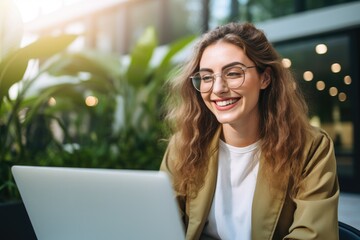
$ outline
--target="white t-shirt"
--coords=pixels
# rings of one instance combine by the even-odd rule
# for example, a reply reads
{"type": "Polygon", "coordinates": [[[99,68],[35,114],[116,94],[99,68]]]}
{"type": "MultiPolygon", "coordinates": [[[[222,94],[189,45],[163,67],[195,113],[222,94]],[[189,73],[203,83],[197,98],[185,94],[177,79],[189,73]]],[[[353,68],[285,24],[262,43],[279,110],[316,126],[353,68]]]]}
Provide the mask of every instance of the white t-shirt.
{"type": "Polygon", "coordinates": [[[259,141],[246,147],[235,147],[227,144],[220,140],[219,149],[219,158],[218,173],[215,193],[208,219],[208,224],[205,226],[202,239],[211,239],[234,240],[238,239],[245,240],[251,240],[251,222],[252,204],[259,164],[259,141]]]}

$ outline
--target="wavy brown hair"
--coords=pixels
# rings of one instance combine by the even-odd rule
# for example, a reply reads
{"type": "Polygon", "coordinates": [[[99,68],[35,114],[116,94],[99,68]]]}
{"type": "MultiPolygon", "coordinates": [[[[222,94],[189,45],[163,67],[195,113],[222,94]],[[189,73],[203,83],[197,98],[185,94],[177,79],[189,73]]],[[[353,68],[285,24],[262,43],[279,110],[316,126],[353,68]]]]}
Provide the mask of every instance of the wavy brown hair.
{"type": "Polygon", "coordinates": [[[259,104],[260,122],[261,154],[266,160],[264,164],[268,178],[272,184],[281,184],[291,177],[294,183],[292,191],[295,191],[301,178],[302,158],[304,142],[311,128],[307,116],[307,106],[302,95],[290,70],[283,67],[280,56],[269,42],[263,32],[250,23],[229,23],[206,33],[200,38],[189,61],[181,67],[177,75],[169,81],[170,91],[168,102],[168,111],[167,118],[170,123],[176,144],[175,155],[177,159],[173,173],[175,190],[180,194],[195,197],[199,189],[203,186],[208,166],[208,159],[214,149],[209,149],[210,143],[220,124],[204,103],[199,92],[193,87],[190,77],[199,70],[199,63],[205,49],[216,42],[223,41],[233,44],[243,49],[245,53],[255,64],[259,73],[263,73],[267,67],[271,69],[271,84],[260,93],[259,104]],[[272,177],[275,173],[282,176],[275,183],[272,177]]]}

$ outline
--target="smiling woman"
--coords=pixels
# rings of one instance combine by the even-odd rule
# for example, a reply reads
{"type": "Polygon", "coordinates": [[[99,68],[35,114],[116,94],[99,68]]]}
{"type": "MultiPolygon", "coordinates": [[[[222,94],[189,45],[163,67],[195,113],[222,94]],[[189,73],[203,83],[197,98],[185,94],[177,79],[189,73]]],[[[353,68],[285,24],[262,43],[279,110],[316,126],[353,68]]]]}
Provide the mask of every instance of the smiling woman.
{"type": "Polygon", "coordinates": [[[192,57],[169,83],[170,87],[167,118],[173,126],[173,132],[161,168],[172,177],[188,240],[207,239],[329,239],[338,240],[337,217],[337,208],[339,193],[333,144],[327,133],[321,129],[312,127],[307,118],[307,107],[299,87],[294,87],[296,82],[290,70],[283,65],[282,60],[268,40],[263,32],[250,23],[228,23],[206,33],[200,38],[194,49],[192,57]]]}

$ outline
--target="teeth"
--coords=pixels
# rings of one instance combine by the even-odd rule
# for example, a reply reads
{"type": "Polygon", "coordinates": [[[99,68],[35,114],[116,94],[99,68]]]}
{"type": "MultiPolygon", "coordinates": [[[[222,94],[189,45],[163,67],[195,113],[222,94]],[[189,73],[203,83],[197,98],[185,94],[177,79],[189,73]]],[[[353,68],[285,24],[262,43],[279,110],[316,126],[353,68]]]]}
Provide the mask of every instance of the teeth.
{"type": "Polygon", "coordinates": [[[230,100],[221,101],[217,101],[216,103],[217,105],[222,107],[225,106],[232,104],[238,101],[238,99],[228,99],[230,100]]]}

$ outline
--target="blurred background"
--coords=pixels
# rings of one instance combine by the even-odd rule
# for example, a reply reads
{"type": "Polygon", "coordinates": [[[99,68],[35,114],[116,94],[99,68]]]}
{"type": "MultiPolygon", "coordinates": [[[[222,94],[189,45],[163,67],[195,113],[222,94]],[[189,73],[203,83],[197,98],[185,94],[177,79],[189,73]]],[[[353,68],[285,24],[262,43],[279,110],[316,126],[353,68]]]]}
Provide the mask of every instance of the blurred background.
{"type": "Polygon", "coordinates": [[[284,66],[291,68],[304,92],[310,108],[309,121],[314,125],[324,128],[333,138],[336,150],[339,179],[343,192],[360,193],[360,117],[359,106],[360,14],[360,1],[332,0],[257,0],[101,0],[1,0],[0,53],[0,192],[3,199],[16,197],[17,192],[9,170],[11,166],[16,164],[135,169],[158,169],[166,145],[167,129],[163,122],[164,84],[179,63],[185,60],[196,37],[206,31],[229,21],[250,21],[263,30],[282,56],[284,66]]]}

